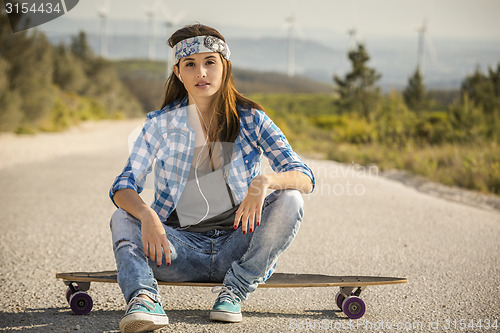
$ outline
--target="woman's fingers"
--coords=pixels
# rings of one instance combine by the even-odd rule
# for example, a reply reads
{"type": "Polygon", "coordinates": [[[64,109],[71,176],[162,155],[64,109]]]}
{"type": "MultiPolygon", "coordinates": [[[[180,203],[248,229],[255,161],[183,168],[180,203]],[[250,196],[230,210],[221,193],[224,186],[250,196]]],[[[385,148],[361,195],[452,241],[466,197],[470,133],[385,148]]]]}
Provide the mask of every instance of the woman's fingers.
{"type": "Polygon", "coordinates": [[[162,246],[165,257],[165,259],[167,266],[170,266],[171,262],[171,255],[170,257],[171,252],[168,239],[167,240],[166,234],[163,238],[162,242],[162,246]]]}
{"type": "Polygon", "coordinates": [[[261,211],[260,207],[247,208],[240,206],[235,215],[234,229],[238,228],[240,222],[241,220],[243,234],[254,231],[256,227],[260,225],[261,211]]]}
{"type": "MultiPolygon", "coordinates": [[[[161,266],[163,257],[162,252],[162,247],[158,244],[159,245],[155,245],[154,248],[156,255],[156,261],[157,267],[159,267],[161,266]]],[[[153,261],[155,261],[154,259],[153,261]]]]}
{"type": "Polygon", "coordinates": [[[147,240],[143,241],[144,252],[146,256],[152,261],[150,262],[156,262],[157,267],[160,267],[162,263],[163,257],[164,255],[167,266],[170,266],[171,262],[171,258],[170,253],[171,255],[170,245],[168,240],[165,234],[163,234],[160,240],[148,242],[147,240]]]}

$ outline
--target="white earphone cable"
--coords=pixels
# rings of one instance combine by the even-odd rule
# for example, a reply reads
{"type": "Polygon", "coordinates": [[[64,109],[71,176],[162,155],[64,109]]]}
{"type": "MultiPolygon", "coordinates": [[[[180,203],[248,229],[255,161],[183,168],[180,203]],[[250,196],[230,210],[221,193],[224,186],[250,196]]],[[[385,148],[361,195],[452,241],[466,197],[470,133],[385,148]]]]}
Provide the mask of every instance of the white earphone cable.
{"type": "MultiPolygon", "coordinates": [[[[205,219],[208,215],[210,210],[210,206],[208,200],[204,194],[201,188],[198,177],[198,168],[201,157],[207,143],[210,144],[209,139],[209,132],[213,118],[213,114],[212,114],[205,138],[205,140],[198,154],[196,162],[194,171],[195,175],[195,178],[199,191],[207,206],[206,212],[205,215],[196,223],[199,223],[205,219]]],[[[193,101],[193,102],[198,113],[200,118],[200,123],[205,123],[205,121],[194,99],[190,94],[189,95],[193,101]]],[[[211,158],[210,155],[209,158],[211,158]]]]}

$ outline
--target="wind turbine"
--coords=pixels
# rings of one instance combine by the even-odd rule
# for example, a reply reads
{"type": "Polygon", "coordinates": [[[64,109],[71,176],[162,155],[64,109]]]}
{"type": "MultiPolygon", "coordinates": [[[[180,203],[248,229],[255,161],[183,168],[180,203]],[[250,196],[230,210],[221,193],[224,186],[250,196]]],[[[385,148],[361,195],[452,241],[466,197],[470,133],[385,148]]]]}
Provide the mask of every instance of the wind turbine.
{"type": "Polygon", "coordinates": [[[284,27],[287,32],[287,72],[289,77],[294,77],[296,73],[295,58],[295,41],[304,37],[304,33],[300,26],[297,22],[295,14],[295,1],[290,1],[291,9],[290,16],[286,17],[284,27]]]}
{"type": "Polygon", "coordinates": [[[107,21],[108,15],[110,8],[110,0],[105,0],[102,7],[98,8],[97,11],[98,15],[100,19],[100,56],[104,58],[108,56],[108,32],[107,21]]]}
{"type": "Polygon", "coordinates": [[[284,19],[287,26],[287,65],[288,77],[295,77],[295,16],[293,11],[290,16],[284,19]]]}
{"type": "Polygon", "coordinates": [[[417,68],[422,74],[424,70],[425,56],[425,46],[427,46],[430,57],[432,63],[436,63],[436,56],[434,48],[432,44],[429,40],[427,34],[428,30],[427,25],[427,20],[426,17],[423,21],[422,26],[417,27],[418,39],[417,68]]]}
{"type": "Polygon", "coordinates": [[[148,18],[148,58],[151,62],[155,57],[155,41],[156,33],[154,15],[155,17],[155,8],[156,0],[153,0],[152,5],[148,8],[146,10],[146,15],[148,18]]]}
{"type": "Polygon", "coordinates": [[[359,41],[358,42],[357,31],[358,33],[356,26],[357,26],[358,16],[358,5],[357,0],[352,0],[351,3],[351,19],[353,23],[352,28],[347,31],[349,38],[347,46],[347,51],[349,52],[356,48],[357,45],[359,41]]]}
{"type": "MultiPolygon", "coordinates": [[[[175,17],[173,16],[160,0],[155,0],[156,3],[158,3],[161,14],[165,18],[164,23],[166,30],[166,35],[167,41],[170,35],[171,28],[178,26],[186,14],[185,10],[180,11],[175,17]]],[[[169,49],[167,45],[166,60],[166,73],[167,79],[170,74],[171,70],[171,64],[169,64],[171,57],[169,49]]]]}
{"type": "Polygon", "coordinates": [[[358,41],[356,36],[357,32],[356,28],[354,27],[350,29],[347,32],[349,36],[348,44],[347,46],[347,50],[348,52],[354,49],[355,49],[356,45],[358,41]]]}

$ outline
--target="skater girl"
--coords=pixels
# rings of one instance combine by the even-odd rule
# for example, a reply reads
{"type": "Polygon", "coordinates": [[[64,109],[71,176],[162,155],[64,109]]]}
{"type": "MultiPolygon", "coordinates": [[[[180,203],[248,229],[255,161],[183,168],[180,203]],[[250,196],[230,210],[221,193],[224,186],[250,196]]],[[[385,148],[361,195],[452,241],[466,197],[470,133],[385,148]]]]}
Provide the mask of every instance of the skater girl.
{"type": "Polygon", "coordinates": [[[169,44],[173,49],[173,69],[167,81],[164,100],[161,110],[149,113],[123,170],[114,181],[109,194],[117,209],[111,219],[112,242],[118,273],[118,281],[127,304],[120,326],[121,332],[140,332],[153,330],[168,325],[168,318],[162,307],[157,281],[192,281],[221,283],[213,290],[218,296],[210,312],[210,320],[239,323],[242,319],[241,305],[257,287],[271,275],[279,257],[292,242],[296,235],[304,213],[302,194],[312,192],[315,183],[313,173],[294,151],[281,131],[265,113],[260,105],[244,97],[236,90],[231,71],[230,50],[223,37],[216,29],[196,23],[180,29],[169,38],[169,44]],[[145,185],[146,175],[154,176],[154,199],[151,205],[146,204],[140,195],[145,185]],[[267,157],[274,174],[260,174],[261,156],[267,157]]]}

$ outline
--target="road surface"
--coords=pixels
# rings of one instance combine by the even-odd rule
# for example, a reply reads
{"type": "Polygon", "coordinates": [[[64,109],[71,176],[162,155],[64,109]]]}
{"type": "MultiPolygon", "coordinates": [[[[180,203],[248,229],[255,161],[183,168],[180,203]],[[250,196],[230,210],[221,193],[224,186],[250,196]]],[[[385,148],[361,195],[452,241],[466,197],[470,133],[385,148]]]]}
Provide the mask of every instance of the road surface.
{"type": "MultiPolygon", "coordinates": [[[[366,315],[359,321],[350,320],[335,307],[335,288],[284,289],[258,289],[243,306],[244,322],[237,324],[211,323],[208,314],[216,296],[207,288],[160,286],[171,324],[161,332],[242,332],[337,331],[394,332],[403,331],[441,332],[460,331],[466,332],[499,331],[500,309],[500,211],[477,208],[428,195],[379,175],[377,168],[365,169],[333,162],[307,159],[316,176],[317,184],[315,192],[305,196],[305,216],[296,240],[278,261],[278,271],[340,275],[373,275],[408,277],[409,284],[369,287],[362,295],[367,305],[366,315]]],[[[93,284],[90,291],[94,301],[94,310],[87,316],[73,316],[65,300],[65,286],[55,278],[55,272],[115,269],[108,221],[115,208],[108,199],[108,188],[124,164],[128,153],[127,140],[129,133],[142,121],[130,120],[84,125],[65,133],[20,137],[0,135],[0,330],[31,332],[116,332],[125,305],[117,284],[93,284]]]]}

